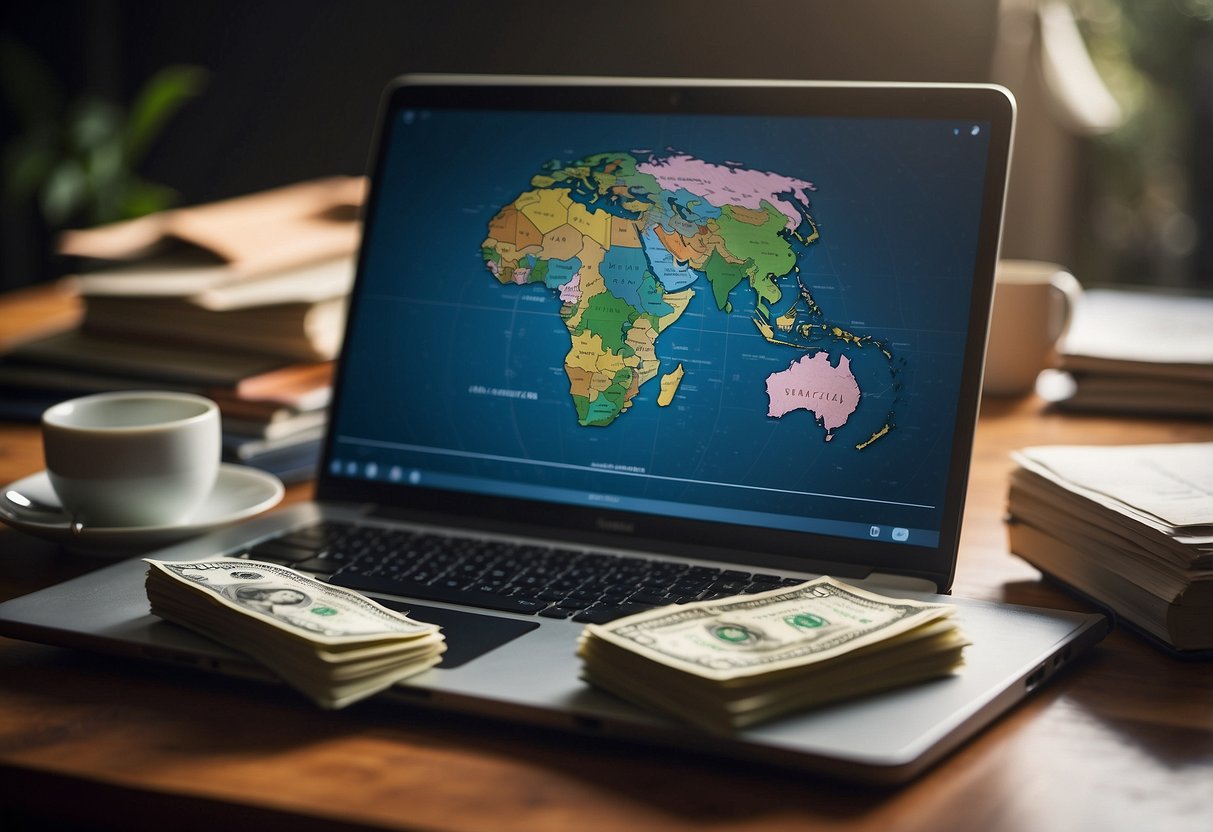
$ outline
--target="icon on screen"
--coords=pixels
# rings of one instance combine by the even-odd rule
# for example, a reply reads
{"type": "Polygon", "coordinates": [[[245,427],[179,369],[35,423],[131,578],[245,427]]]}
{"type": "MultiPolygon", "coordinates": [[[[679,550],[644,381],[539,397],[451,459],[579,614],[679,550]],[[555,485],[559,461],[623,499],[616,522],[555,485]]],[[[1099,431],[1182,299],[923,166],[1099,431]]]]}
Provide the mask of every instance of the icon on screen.
{"type": "Polygon", "coordinates": [[[881,532],[881,527],[874,525],[869,528],[869,535],[874,538],[880,537],[881,532]]]}
{"type": "Polygon", "coordinates": [[[907,541],[909,537],[909,529],[897,527],[892,532],[892,539],[896,541],[907,541]]]}

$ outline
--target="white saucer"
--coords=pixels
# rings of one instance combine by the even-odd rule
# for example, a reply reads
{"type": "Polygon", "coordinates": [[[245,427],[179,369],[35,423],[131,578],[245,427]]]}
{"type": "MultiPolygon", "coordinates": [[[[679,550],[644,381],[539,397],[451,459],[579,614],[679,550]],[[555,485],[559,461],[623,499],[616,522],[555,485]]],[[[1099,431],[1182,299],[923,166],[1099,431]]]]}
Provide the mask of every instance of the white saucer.
{"type": "Polygon", "coordinates": [[[54,540],[75,551],[110,556],[127,556],[172,543],[253,516],[274,506],[283,498],[284,486],[275,475],[251,467],[224,463],[220,467],[218,479],[212,492],[185,522],[161,526],[124,527],[86,527],[74,532],[44,470],[0,488],[0,521],[26,533],[54,540]],[[12,490],[46,509],[24,508],[7,495],[12,490]]]}

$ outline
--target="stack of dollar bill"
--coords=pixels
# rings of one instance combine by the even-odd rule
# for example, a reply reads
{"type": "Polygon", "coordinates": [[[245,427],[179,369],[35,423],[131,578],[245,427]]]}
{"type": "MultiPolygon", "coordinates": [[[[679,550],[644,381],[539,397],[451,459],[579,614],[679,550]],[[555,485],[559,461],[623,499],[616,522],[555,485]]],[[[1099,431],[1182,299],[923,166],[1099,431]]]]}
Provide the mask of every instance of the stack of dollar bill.
{"type": "Polygon", "coordinates": [[[217,558],[198,562],[169,562],[150,559],[145,588],[154,614],[212,638],[253,657],[322,707],[340,708],[385,689],[396,682],[436,665],[446,647],[440,628],[389,610],[357,593],[324,584],[285,567],[253,561],[217,558]]]}
{"type": "Polygon", "coordinates": [[[653,609],[603,625],[587,625],[577,648],[586,681],[641,706],[656,709],[720,734],[792,712],[953,673],[962,663],[962,649],[969,644],[952,619],[953,606],[888,598],[824,577],[801,585],[750,595],[653,609]]]}

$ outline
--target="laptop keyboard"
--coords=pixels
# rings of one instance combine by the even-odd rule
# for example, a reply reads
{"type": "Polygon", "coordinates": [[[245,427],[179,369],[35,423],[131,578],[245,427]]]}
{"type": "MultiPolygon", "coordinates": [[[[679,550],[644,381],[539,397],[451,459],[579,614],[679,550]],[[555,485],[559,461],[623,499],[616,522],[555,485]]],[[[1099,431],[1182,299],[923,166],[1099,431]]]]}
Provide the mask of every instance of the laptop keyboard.
{"type": "Polygon", "coordinates": [[[657,606],[757,592],[800,583],[800,579],[579,550],[341,523],[323,523],[256,545],[246,552],[248,558],[288,565],[337,585],[363,592],[394,595],[588,623],[602,623],[657,606]]]}

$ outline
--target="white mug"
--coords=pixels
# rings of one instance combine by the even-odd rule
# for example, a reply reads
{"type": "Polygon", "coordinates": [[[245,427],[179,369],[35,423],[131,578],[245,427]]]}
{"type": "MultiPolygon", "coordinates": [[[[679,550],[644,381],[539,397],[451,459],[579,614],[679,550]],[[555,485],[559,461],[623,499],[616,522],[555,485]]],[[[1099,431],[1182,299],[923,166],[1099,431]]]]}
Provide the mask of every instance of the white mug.
{"type": "Polygon", "coordinates": [[[87,526],[112,528],[169,525],[185,521],[213,490],[220,464],[220,415],[216,403],[203,397],[185,393],[141,391],[96,394],[62,402],[47,409],[42,416],[42,435],[47,471],[52,487],[72,521],[87,526]]]}
{"type": "Polygon", "coordinates": [[[1040,261],[1018,260],[1001,260],[997,266],[992,316],[986,358],[983,393],[994,396],[1018,396],[1033,391],[1038,374],[1052,363],[1057,342],[1067,331],[1081,291],[1078,280],[1060,265],[1040,261]]]}

